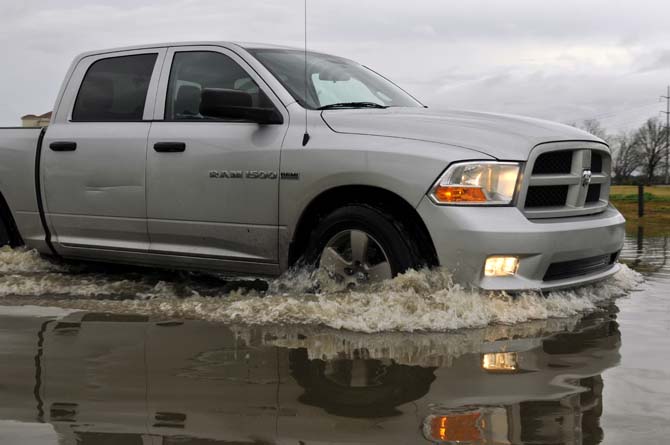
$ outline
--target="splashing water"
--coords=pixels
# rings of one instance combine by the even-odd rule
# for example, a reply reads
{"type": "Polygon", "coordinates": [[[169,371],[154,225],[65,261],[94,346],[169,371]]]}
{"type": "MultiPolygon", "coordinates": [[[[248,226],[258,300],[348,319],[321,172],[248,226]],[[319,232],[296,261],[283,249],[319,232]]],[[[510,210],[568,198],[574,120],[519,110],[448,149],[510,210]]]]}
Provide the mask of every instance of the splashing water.
{"type": "Polygon", "coordinates": [[[368,333],[387,331],[445,331],[466,328],[479,328],[494,324],[514,324],[534,320],[568,317],[593,310],[617,297],[624,296],[643,280],[639,274],[622,265],[621,271],[607,281],[574,289],[543,294],[531,291],[513,297],[504,293],[469,290],[453,283],[448,272],[442,269],[411,271],[365,290],[345,291],[323,285],[317,294],[310,293],[319,277],[304,269],[292,271],[270,283],[266,293],[238,291],[226,294],[217,289],[204,295],[197,287],[181,282],[152,277],[150,273],[131,278],[112,274],[74,272],[66,267],[48,262],[33,251],[3,248],[0,252],[0,295],[6,304],[34,304],[97,311],[132,312],[161,317],[195,318],[221,322],[260,325],[284,324],[317,325],[368,333]]]}
{"type": "Polygon", "coordinates": [[[620,272],[606,282],[570,290],[541,294],[537,292],[526,292],[514,297],[502,293],[467,290],[453,283],[449,274],[444,270],[432,270],[410,271],[368,290],[333,294],[323,293],[311,299],[289,295],[271,295],[262,299],[240,299],[218,309],[212,308],[212,317],[232,321],[259,324],[277,323],[325,325],[334,328],[365,332],[396,331],[442,331],[485,326],[496,323],[509,324],[541,319],[567,317],[594,310],[600,305],[624,295],[637,286],[642,279],[640,275],[623,265],[620,272]]]}
{"type": "Polygon", "coordinates": [[[0,248],[0,273],[4,274],[19,273],[31,273],[63,271],[62,267],[48,261],[41,257],[37,251],[21,248],[13,249],[7,245],[0,248]]]}

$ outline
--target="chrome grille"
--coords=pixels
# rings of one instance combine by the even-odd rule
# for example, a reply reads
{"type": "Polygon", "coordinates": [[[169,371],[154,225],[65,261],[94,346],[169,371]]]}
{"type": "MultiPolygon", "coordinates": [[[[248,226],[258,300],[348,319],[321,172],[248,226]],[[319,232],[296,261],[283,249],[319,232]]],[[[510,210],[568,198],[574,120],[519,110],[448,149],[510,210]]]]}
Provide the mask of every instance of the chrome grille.
{"type": "Polygon", "coordinates": [[[596,152],[592,152],[591,165],[591,171],[594,173],[602,173],[603,165],[603,158],[601,153],[596,152]]]}
{"type": "Polygon", "coordinates": [[[567,199],[569,188],[568,186],[560,185],[538,186],[529,188],[525,203],[525,208],[543,207],[564,206],[567,199]]]}
{"type": "Polygon", "coordinates": [[[541,155],[536,161],[533,167],[532,174],[566,174],[571,172],[573,151],[567,150],[561,150],[563,151],[549,152],[541,155]]]}
{"type": "Polygon", "coordinates": [[[591,184],[588,189],[588,190],[585,202],[587,203],[591,203],[599,201],[601,193],[601,184],[591,184]]]}
{"type": "Polygon", "coordinates": [[[523,179],[518,201],[520,207],[528,218],[554,218],[592,214],[604,211],[608,204],[610,181],[611,158],[605,146],[595,143],[584,143],[577,147],[570,147],[563,143],[542,144],[532,151],[525,169],[527,173],[523,179]]]}

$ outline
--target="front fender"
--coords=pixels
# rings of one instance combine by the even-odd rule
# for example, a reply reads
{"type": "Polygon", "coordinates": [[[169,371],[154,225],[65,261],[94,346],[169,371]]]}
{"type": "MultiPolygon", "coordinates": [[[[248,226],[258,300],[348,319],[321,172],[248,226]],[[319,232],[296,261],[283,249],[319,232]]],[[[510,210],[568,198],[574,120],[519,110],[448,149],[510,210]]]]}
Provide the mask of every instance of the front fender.
{"type": "Polygon", "coordinates": [[[313,200],[323,193],[336,187],[356,185],[376,187],[397,194],[413,207],[417,206],[429,188],[450,163],[461,160],[487,158],[480,153],[462,148],[405,139],[362,135],[342,135],[330,132],[327,139],[313,136],[308,148],[283,148],[281,171],[300,174],[298,180],[282,179],[280,189],[280,211],[279,224],[292,234],[302,213],[313,200]],[[316,145],[322,139],[324,144],[316,145]]]}

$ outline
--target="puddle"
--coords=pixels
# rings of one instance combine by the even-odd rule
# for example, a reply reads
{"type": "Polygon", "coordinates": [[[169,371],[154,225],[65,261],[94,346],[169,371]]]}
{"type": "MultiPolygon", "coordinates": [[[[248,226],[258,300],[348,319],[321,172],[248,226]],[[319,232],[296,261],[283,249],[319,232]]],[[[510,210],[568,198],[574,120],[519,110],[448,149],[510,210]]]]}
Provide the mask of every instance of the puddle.
{"type": "Polygon", "coordinates": [[[304,270],[263,285],[253,278],[232,282],[218,276],[99,266],[65,266],[48,263],[30,251],[0,251],[0,442],[42,444],[98,444],[351,443],[471,443],[530,444],[551,443],[618,444],[667,442],[670,390],[667,328],[670,322],[668,238],[628,238],[621,258],[627,265],[614,277],[597,285],[543,295],[529,292],[513,299],[505,294],[472,292],[453,285],[444,271],[413,271],[365,292],[342,293],[327,289],[314,295],[314,277],[304,270]]]}

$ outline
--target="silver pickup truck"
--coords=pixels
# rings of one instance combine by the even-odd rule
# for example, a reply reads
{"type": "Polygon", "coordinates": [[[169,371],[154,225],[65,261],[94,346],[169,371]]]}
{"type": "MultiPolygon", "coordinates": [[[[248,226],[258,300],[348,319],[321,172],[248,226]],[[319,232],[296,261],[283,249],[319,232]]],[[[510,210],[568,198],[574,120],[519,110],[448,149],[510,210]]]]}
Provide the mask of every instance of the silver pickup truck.
{"type": "Polygon", "coordinates": [[[316,266],[346,287],[387,279],[410,268],[439,265],[448,268],[460,284],[486,289],[555,289],[597,281],[615,273],[624,234],[624,217],[608,203],[611,160],[609,148],[602,140],[572,127],[528,118],[460,111],[435,112],[374,71],[350,60],[319,53],[301,51],[272,45],[202,42],[160,44],[85,53],[74,60],[58,95],[49,129],[0,129],[0,235],[3,243],[27,245],[46,255],[75,259],[274,276],[301,262],[316,266]]]}

